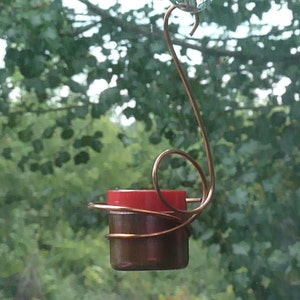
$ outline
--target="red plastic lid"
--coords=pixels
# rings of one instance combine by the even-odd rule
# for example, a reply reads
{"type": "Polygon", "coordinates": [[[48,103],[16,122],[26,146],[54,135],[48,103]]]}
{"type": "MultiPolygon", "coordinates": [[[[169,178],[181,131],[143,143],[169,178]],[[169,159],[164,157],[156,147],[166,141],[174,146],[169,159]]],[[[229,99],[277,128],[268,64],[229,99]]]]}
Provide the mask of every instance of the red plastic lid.
{"type": "MultiPolygon", "coordinates": [[[[164,204],[159,197],[156,190],[109,190],[108,193],[108,205],[122,206],[153,211],[170,211],[171,209],[164,204]]],[[[162,193],[166,200],[173,206],[178,209],[185,210],[186,208],[186,191],[182,190],[162,190],[162,193]]]]}

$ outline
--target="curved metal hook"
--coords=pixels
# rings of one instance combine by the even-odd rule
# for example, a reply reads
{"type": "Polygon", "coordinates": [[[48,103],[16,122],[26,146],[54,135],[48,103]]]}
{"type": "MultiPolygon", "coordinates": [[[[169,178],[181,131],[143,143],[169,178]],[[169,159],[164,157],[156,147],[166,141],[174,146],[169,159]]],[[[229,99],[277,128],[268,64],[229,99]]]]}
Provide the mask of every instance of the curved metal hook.
{"type": "Polygon", "coordinates": [[[190,33],[189,33],[191,37],[193,34],[194,34],[198,27],[200,22],[200,18],[198,13],[193,14],[195,15],[195,22],[192,29],[190,33]]]}
{"type": "MultiPolygon", "coordinates": [[[[182,151],[174,149],[168,150],[158,156],[153,166],[152,175],[153,184],[161,200],[169,207],[178,212],[194,214],[199,214],[211,202],[215,188],[215,178],[213,162],[211,151],[208,139],[203,121],[201,117],[199,109],[189,84],[176,53],[170,36],[169,27],[169,19],[172,12],[177,8],[173,4],[166,12],[164,20],[164,33],[168,48],[187,94],[195,116],[197,123],[201,130],[201,133],[204,143],[208,166],[210,185],[208,189],[207,181],[203,171],[196,161],[187,154],[182,151]],[[197,208],[190,210],[179,210],[169,204],[167,200],[163,196],[160,189],[158,181],[158,169],[161,162],[166,156],[173,154],[178,154],[190,161],[197,170],[200,176],[202,184],[203,194],[202,198],[197,198],[200,204],[197,208]]],[[[195,23],[190,34],[193,34],[199,25],[199,15],[195,13],[195,23]]],[[[189,218],[194,219],[194,215],[189,218]]],[[[196,202],[194,198],[192,202],[196,202]]]]}

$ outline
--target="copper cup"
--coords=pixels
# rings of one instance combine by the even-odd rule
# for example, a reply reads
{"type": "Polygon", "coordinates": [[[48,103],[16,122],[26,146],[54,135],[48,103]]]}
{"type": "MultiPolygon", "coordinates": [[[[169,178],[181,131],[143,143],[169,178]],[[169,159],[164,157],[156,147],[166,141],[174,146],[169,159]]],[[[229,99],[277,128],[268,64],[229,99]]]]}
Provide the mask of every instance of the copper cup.
{"type": "MultiPolygon", "coordinates": [[[[175,213],[163,204],[157,195],[156,191],[141,190],[135,191],[120,190],[116,191],[109,191],[108,196],[108,204],[147,210],[147,213],[124,211],[109,211],[109,233],[108,237],[110,241],[110,261],[113,268],[117,270],[156,270],[179,269],[187,266],[189,258],[188,240],[189,236],[189,228],[186,227],[180,228],[168,233],[157,235],[155,234],[175,227],[184,221],[175,213]]],[[[185,209],[186,205],[186,193],[183,191],[162,191],[165,198],[174,206],[179,209],[185,209]]]]}

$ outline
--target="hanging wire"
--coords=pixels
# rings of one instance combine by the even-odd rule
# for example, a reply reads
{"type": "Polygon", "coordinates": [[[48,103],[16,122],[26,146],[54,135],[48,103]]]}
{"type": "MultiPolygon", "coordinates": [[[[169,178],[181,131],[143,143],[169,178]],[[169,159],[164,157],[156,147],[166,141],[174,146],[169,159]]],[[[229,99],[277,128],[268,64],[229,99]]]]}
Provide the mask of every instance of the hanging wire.
{"type": "MultiPolygon", "coordinates": [[[[208,187],[207,179],[201,167],[193,158],[183,151],[175,149],[169,149],[159,155],[155,161],[152,173],[153,184],[159,195],[161,200],[169,207],[178,212],[198,214],[211,202],[215,187],[215,178],[213,162],[210,146],[204,124],[197,104],[187,79],[174,48],[170,35],[169,28],[169,19],[172,12],[177,8],[173,4],[166,12],[164,20],[164,34],[168,48],[187,94],[191,105],[198,125],[201,130],[201,134],[204,142],[205,150],[207,159],[210,182],[210,186],[208,187]],[[184,157],[186,159],[191,162],[198,172],[200,176],[202,184],[203,194],[202,198],[193,199],[193,202],[200,202],[200,206],[192,210],[179,210],[168,203],[164,198],[160,190],[158,179],[158,172],[159,166],[164,158],[172,154],[177,154],[184,157]]],[[[189,35],[193,35],[199,24],[199,14],[195,14],[195,22],[189,35]]]]}
{"type": "MultiPolygon", "coordinates": [[[[196,161],[195,159],[185,152],[177,149],[169,149],[161,153],[155,160],[152,171],[152,179],[154,187],[161,201],[174,212],[178,212],[177,217],[166,212],[158,212],[140,209],[136,209],[122,206],[117,206],[100,203],[90,203],[88,207],[112,212],[131,212],[145,214],[149,214],[164,218],[172,218],[176,221],[177,225],[169,229],[157,232],[141,234],[129,233],[110,233],[106,235],[109,238],[143,238],[164,235],[187,226],[198,217],[199,214],[209,205],[212,200],[215,188],[215,178],[213,162],[211,151],[207,135],[201,115],[192,91],[174,48],[170,35],[169,28],[169,20],[170,16],[176,7],[176,5],[170,6],[165,15],[164,22],[164,32],[165,38],[168,48],[185,89],[199,127],[204,144],[208,166],[209,178],[209,183],[202,168],[196,161]],[[165,158],[172,155],[179,155],[191,163],[197,171],[200,177],[202,186],[202,197],[196,198],[190,198],[186,199],[187,203],[199,203],[198,207],[190,210],[189,209],[183,210],[178,209],[169,203],[164,197],[159,184],[158,175],[159,167],[165,158]]],[[[195,22],[189,35],[193,35],[199,24],[199,17],[198,13],[194,13],[195,18],[195,22]]]]}

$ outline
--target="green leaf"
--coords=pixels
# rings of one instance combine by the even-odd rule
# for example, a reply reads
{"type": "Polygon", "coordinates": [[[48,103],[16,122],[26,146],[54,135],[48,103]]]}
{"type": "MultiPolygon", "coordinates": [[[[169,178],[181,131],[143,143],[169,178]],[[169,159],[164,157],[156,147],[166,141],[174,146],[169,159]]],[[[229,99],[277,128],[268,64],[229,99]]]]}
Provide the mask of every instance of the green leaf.
{"type": "Polygon", "coordinates": [[[237,244],[233,244],[232,247],[233,253],[237,255],[242,255],[247,256],[250,250],[250,245],[248,243],[244,242],[241,242],[237,244]]]}
{"type": "Polygon", "coordinates": [[[7,147],[3,149],[2,154],[3,157],[8,160],[12,159],[12,149],[7,147]]]}
{"type": "Polygon", "coordinates": [[[36,153],[40,153],[44,148],[44,146],[42,140],[38,139],[37,139],[32,142],[34,150],[36,153]]]}
{"type": "Polygon", "coordinates": [[[71,159],[71,154],[70,156],[69,152],[65,151],[60,151],[57,156],[55,160],[55,166],[60,167],[62,167],[63,164],[67,162],[71,159]]]}
{"type": "Polygon", "coordinates": [[[71,120],[70,115],[66,115],[59,117],[56,121],[57,125],[60,127],[65,128],[69,128],[71,124],[71,120]]]}
{"type": "Polygon", "coordinates": [[[88,112],[88,107],[87,105],[83,105],[79,107],[76,107],[75,110],[75,114],[77,118],[83,119],[87,116],[88,112]]]}
{"type": "Polygon", "coordinates": [[[44,71],[45,59],[42,55],[34,53],[32,50],[25,49],[20,51],[20,57],[19,64],[20,70],[23,76],[30,79],[33,78],[39,78],[40,76],[43,72],[44,71]]]}
{"type": "Polygon", "coordinates": [[[150,143],[154,144],[155,145],[160,143],[162,139],[162,137],[159,132],[153,132],[149,138],[150,143]]]}
{"type": "Polygon", "coordinates": [[[276,111],[278,112],[274,112],[271,116],[271,121],[272,125],[279,126],[281,126],[285,124],[287,117],[285,112],[281,111],[276,111]]]}
{"type": "Polygon", "coordinates": [[[50,139],[53,135],[55,131],[55,127],[53,126],[46,128],[43,133],[42,136],[42,138],[46,139],[50,139]]]}
{"type": "Polygon", "coordinates": [[[113,106],[111,105],[119,104],[119,103],[121,99],[120,95],[120,91],[118,87],[112,87],[103,91],[100,95],[99,102],[101,105],[104,112],[106,112],[113,106]]]}
{"type": "Polygon", "coordinates": [[[68,83],[69,86],[72,92],[73,91],[74,93],[78,93],[83,94],[85,91],[85,86],[82,85],[75,81],[70,79],[68,83]]]}
{"type": "Polygon", "coordinates": [[[93,140],[93,137],[89,135],[83,135],[81,138],[82,145],[85,146],[90,146],[93,140]]]}
{"type": "Polygon", "coordinates": [[[102,131],[96,131],[93,136],[95,137],[93,138],[102,138],[103,136],[103,135],[102,131]]]}
{"type": "Polygon", "coordinates": [[[55,70],[50,70],[49,74],[48,75],[48,81],[50,88],[55,88],[59,86],[61,82],[61,78],[59,73],[55,70]]]}
{"type": "Polygon", "coordinates": [[[57,38],[57,34],[54,28],[48,27],[44,32],[45,37],[51,40],[55,40],[57,38]]]}
{"type": "Polygon", "coordinates": [[[188,155],[195,159],[197,159],[199,155],[199,150],[195,149],[191,149],[193,150],[188,151],[188,155]]]}
{"type": "Polygon", "coordinates": [[[74,134],[74,130],[71,128],[67,128],[63,130],[61,134],[61,138],[65,140],[72,138],[74,134]]]}
{"type": "Polygon", "coordinates": [[[20,168],[24,173],[25,169],[25,165],[28,161],[29,160],[28,156],[24,155],[23,155],[19,161],[17,165],[19,169],[20,168]]]}
{"type": "Polygon", "coordinates": [[[39,165],[38,163],[33,163],[31,164],[30,165],[30,169],[33,173],[34,172],[38,171],[40,166],[39,165]]]}
{"type": "Polygon", "coordinates": [[[173,140],[176,136],[172,130],[167,130],[167,132],[166,130],[164,134],[165,136],[169,141],[173,141],[173,140]]]}
{"type": "Polygon", "coordinates": [[[93,103],[92,106],[91,110],[91,114],[92,118],[93,118],[97,119],[101,117],[100,116],[104,114],[103,110],[100,103],[93,103]]]}
{"type": "Polygon", "coordinates": [[[90,147],[96,152],[100,153],[103,147],[103,144],[98,140],[93,139],[91,142],[90,147]]]}
{"type": "Polygon", "coordinates": [[[73,147],[76,149],[78,149],[82,147],[83,147],[83,143],[82,143],[81,139],[75,139],[74,144],[73,142],[73,147]]]}
{"type": "Polygon", "coordinates": [[[91,146],[92,143],[94,139],[92,136],[88,135],[85,135],[83,136],[79,139],[75,139],[74,144],[73,142],[73,147],[76,149],[78,149],[82,147],[91,146]]]}
{"type": "Polygon", "coordinates": [[[119,133],[117,136],[120,140],[124,146],[125,147],[126,147],[130,146],[133,142],[133,140],[129,137],[128,136],[128,135],[123,133],[119,133]]]}
{"type": "Polygon", "coordinates": [[[31,127],[27,127],[27,128],[18,132],[18,136],[19,138],[22,142],[26,142],[30,141],[33,134],[33,131],[31,127]]]}
{"type": "Polygon", "coordinates": [[[42,19],[40,15],[32,15],[30,19],[30,23],[34,26],[38,26],[42,24],[42,19]]]}
{"type": "Polygon", "coordinates": [[[10,107],[9,103],[2,101],[0,101],[0,112],[4,115],[8,115],[9,111],[9,107],[10,107]]]}
{"type": "Polygon", "coordinates": [[[40,168],[39,168],[42,174],[45,175],[53,174],[54,170],[53,167],[53,163],[50,161],[48,161],[40,165],[40,168]]]}
{"type": "Polygon", "coordinates": [[[84,151],[82,151],[80,152],[74,156],[74,162],[76,165],[81,164],[85,164],[89,161],[90,157],[88,152],[84,151]]]}
{"type": "Polygon", "coordinates": [[[172,168],[178,168],[186,165],[186,161],[185,159],[174,157],[176,158],[171,158],[171,162],[170,163],[172,168]]]}

